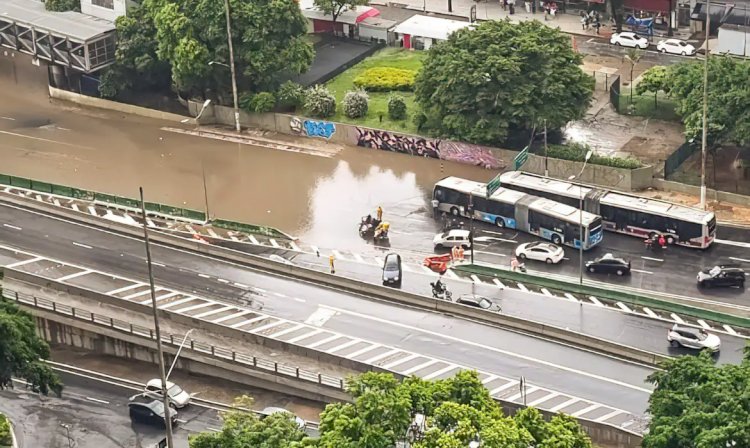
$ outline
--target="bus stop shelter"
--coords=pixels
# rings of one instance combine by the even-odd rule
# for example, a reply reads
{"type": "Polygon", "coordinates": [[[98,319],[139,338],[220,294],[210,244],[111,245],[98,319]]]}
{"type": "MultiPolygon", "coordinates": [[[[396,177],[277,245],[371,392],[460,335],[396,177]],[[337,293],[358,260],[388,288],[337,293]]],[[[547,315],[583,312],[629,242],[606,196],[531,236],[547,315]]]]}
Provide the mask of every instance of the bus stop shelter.
{"type": "Polygon", "coordinates": [[[43,2],[34,0],[0,0],[0,45],[27,54],[54,64],[64,66],[85,73],[94,72],[114,62],[116,42],[115,27],[114,23],[88,15],[76,12],[51,12],[46,10],[43,2]]]}

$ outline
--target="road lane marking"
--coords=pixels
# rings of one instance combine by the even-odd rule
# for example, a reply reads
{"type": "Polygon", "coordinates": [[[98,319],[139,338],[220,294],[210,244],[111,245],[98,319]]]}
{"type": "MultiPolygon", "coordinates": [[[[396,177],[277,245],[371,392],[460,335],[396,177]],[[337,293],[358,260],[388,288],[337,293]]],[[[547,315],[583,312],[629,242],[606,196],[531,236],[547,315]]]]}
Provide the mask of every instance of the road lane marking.
{"type": "MultiPolygon", "coordinates": [[[[561,395],[561,394],[557,392],[550,393],[552,394],[547,395],[529,403],[528,404],[527,406],[531,407],[535,407],[542,403],[543,403],[549,400],[557,397],[561,395]]],[[[527,394],[528,396],[528,392],[527,390],[527,394]]]]}
{"type": "Polygon", "coordinates": [[[504,254],[497,253],[485,251],[477,250],[475,250],[475,253],[483,254],[488,255],[502,257],[506,257],[506,255],[504,254]]]}
{"type": "Polygon", "coordinates": [[[630,313],[634,312],[630,308],[621,302],[617,302],[616,305],[621,309],[626,312],[630,313]]]}
{"type": "Polygon", "coordinates": [[[241,284],[243,283],[234,282],[233,285],[240,288],[247,289],[250,287],[247,285],[241,284]]]}
{"type": "Polygon", "coordinates": [[[296,301],[302,303],[306,303],[306,300],[304,299],[298,298],[294,297],[296,298],[292,298],[296,301]]]}
{"type": "Polygon", "coordinates": [[[0,130],[0,134],[4,134],[12,136],[34,140],[50,143],[78,148],[81,148],[96,151],[99,149],[91,147],[68,143],[61,141],[48,139],[37,137],[30,136],[7,131],[0,130]]]}
{"type": "Polygon", "coordinates": [[[554,296],[550,291],[545,288],[541,288],[541,292],[545,295],[550,297],[554,297],[554,296]]]}
{"type": "Polygon", "coordinates": [[[251,243],[255,245],[259,245],[259,243],[257,239],[252,235],[247,235],[247,237],[251,243]]]}
{"type": "Polygon", "coordinates": [[[88,270],[81,270],[81,271],[74,273],[66,275],[55,280],[58,282],[63,282],[82,276],[87,275],[93,272],[94,271],[88,270]]]}
{"type": "Polygon", "coordinates": [[[488,376],[481,381],[483,385],[486,385],[498,378],[498,376],[490,374],[488,374],[488,376]]]}
{"type": "Polygon", "coordinates": [[[408,376],[424,369],[428,367],[438,363],[443,361],[441,361],[437,359],[430,359],[428,361],[413,367],[405,371],[401,372],[402,374],[403,375],[408,376]]]}
{"type": "Polygon", "coordinates": [[[498,279],[493,279],[493,281],[499,288],[504,289],[507,287],[498,279]]]}
{"type": "Polygon", "coordinates": [[[739,241],[727,240],[715,239],[714,241],[721,244],[732,245],[741,247],[750,248],[750,243],[740,242],[739,241]]]}
{"type": "Polygon", "coordinates": [[[396,354],[397,353],[403,352],[402,350],[395,348],[377,355],[364,361],[365,364],[369,364],[371,365],[376,362],[382,359],[384,359],[396,354]]]}
{"type": "Polygon", "coordinates": [[[92,247],[88,245],[76,242],[72,242],[73,245],[84,248],[88,249],[92,249],[92,247]]]}
{"type": "Polygon", "coordinates": [[[679,324],[685,324],[685,321],[679,316],[674,313],[671,313],[670,316],[673,320],[679,324]]]}
{"type": "Polygon", "coordinates": [[[713,328],[704,321],[705,320],[699,319],[697,321],[699,325],[705,329],[710,330],[713,328]]]}
{"type": "Polygon", "coordinates": [[[5,223],[3,225],[6,227],[16,230],[21,231],[22,229],[22,228],[17,226],[5,223]]]}
{"type": "Polygon", "coordinates": [[[15,121],[15,118],[3,116],[0,116],[0,119],[2,119],[10,121],[15,121]]]}
{"type": "Polygon", "coordinates": [[[731,259],[737,261],[748,263],[750,263],[750,260],[741,258],[733,257],[728,257],[731,259]]]}
{"type": "Polygon", "coordinates": [[[647,307],[643,307],[642,310],[648,315],[653,318],[658,318],[659,316],[649,308],[647,307]]]}
{"type": "Polygon", "coordinates": [[[738,334],[731,326],[724,324],[723,327],[727,332],[733,335],[737,335],[738,334]]]}
{"type": "Polygon", "coordinates": [[[405,356],[399,358],[381,367],[387,370],[393,369],[393,368],[406,362],[419,358],[424,356],[414,353],[405,356]]]}
{"type": "Polygon", "coordinates": [[[508,389],[519,384],[519,382],[517,381],[509,381],[503,385],[496,388],[490,391],[490,396],[493,396],[504,390],[508,389]]]}
{"type": "Polygon", "coordinates": [[[381,346],[383,345],[374,343],[372,344],[367,346],[354,352],[344,356],[349,359],[353,359],[363,354],[378,348],[383,347],[381,346]]]}
{"type": "Polygon", "coordinates": [[[482,284],[483,282],[479,279],[477,275],[473,274],[469,276],[475,284],[476,283],[482,284]]]}
{"type": "Polygon", "coordinates": [[[271,238],[270,237],[269,241],[273,247],[277,248],[281,247],[277,241],[275,239],[271,238]]]}
{"type": "Polygon", "coordinates": [[[642,259],[649,260],[653,261],[662,262],[665,260],[657,258],[656,258],[644,256],[641,256],[642,259]]]}
{"type": "Polygon", "coordinates": [[[449,365],[443,368],[433,372],[423,377],[424,380],[430,380],[439,376],[447,373],[455,369],[460,367],[454,364],[449,364],[449,365]]]}
{"type": "Polygon", "coordinates": [[[334,255],[335,260],[348,261],[349,261],[340,251],[336,250],[332,250],[332,254],[334,255]]]}
{"type": "Polygon", "coordinates": [[[198,276],[204,278],[212,278],[209,275],[201,273],[199,273],[198,276]]]}
{"type": "Polygon", "coordinates": [[[354,338],[325,351],[328,353],[334,353],[357,344],[364,341],[358,338],[354,338]]]}
{"type": "Polygon", "coordinates": [[[535,392],[540,389],[539,388],[535,386],[530,386],[526,388],[524,392],[520,392],[510,397],[505,399],[506,400],[512,402],[514,402],[519,399],[523,397],[524,393],[527,395],[535,392]]]}
{"type": "Polygon", "coordinates": [[[90,401],[99,403],[104,404],[110,404],[110,402],[108,401],[95,398],[86,396],[86,399],[90,401]]]}
{"type": "Polygon", "coordinates": [[[654,272],[643,270],[635,269],[631,268],[632,273],[633,272],[635,272],[652,275],[653,273],[654,272]]]}
{"type": "Polygon", "coordinates": [[[573,417],[577,417],[581,416],[601,407],[602,406],[598,405],[594,404],[594,405],[589,406],[579,410],[571,414],[569,414],[573,417]]]}
{"type": "Polygon", "coordinates": [[[553,412],[557,412],[562,409],[564,409],[576,403],[581,400],[578,398],[570,398],[570,399],[566,401],[555,406],[548,411],[553,412]]]}
{"type": "Polygon", "coordinates": [[[290,344],[294,344],[295,343],[324,332],[324,330],[320,329],[316,329],[318,330],[313,330],[303,334],[295,337],[287,341],[286,342],[290,344]]]}
{"type": "Polygon", "coordinates": [[[578,302],[578,299],[570,293],[565,293],[564,296],[569,300],[576,302],[578,302]]]}
{"type": "MultiPolygon", "coordinates": [[[[591,378],[650,394],[651,390],[627,383],[622,381],[569,367],[538,359],[525,355],[498,348],[472,341],[462,339],[442,333],[437,332],[376,317],[325,305],[320,305],[320,308],[326,308],[339,313],[352,315],[361,318],[418,332],[445,339],[516,358],[530,362],[591,378]]],[[[364,362],[370,364],[370,360],[364,362]]]]}
{"type": "Polygon", "coordinates": [[[589,296],[588,299],[594,304],[598,306],[604,306],[602,302],[597,299],[597,298],[593,296],[589,296]]]}
{"type": "Polygon", "coordinates": [[[305,321],[304,323],[310,325],[318,327],[322,327],[329,319],[336,315],[336,311],[321,307],[318,307],[305,321]]]}
{"type": "Polygon", "coordinates": [[[228,284],[230,283],[229,280],[224,279],[220,278],[217,278],[217,281],[221,283],[228,284]]]}
{"type": "Polygon", "coordinates": [[[619,410],[615,410],[611,412],[595,420],[595,421],[599,422],[603,422],[623,413],[623,411],[619,410]]]}
{"type": "Polygon", "coordinates": [[[292,250],[299,252],[302,252],[301,248],[293,241],[289,241],[289,244],[292,250]]]}
{"type": "Polygon", "coordinates": [[[528,288],[524,285],[520,283],[517,283],[516,285],[518,288],[519,289],[524,292],[528,292],[528,288]]]}

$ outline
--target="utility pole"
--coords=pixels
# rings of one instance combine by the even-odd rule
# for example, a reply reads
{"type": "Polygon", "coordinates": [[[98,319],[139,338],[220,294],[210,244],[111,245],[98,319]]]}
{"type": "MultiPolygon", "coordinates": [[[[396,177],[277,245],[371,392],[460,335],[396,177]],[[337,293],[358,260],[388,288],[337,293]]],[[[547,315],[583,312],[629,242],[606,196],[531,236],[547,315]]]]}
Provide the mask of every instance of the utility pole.
{"type": "Polygon", "coordinates": [[[208,223],[211,221],[209,210],[209,203],[208,198],[207,185],[205,171],[205,166],[203,162],[202,163],[202,174],[204,194],[205,206],[205,222],[208,223]]]}
{"type": "Polygon", "coordinates": [[[469,202],[468,209],[470,217],[470,235],[469,233],[471,262],[472,266],[474,263],[474,212],[473,195],[471,192],[469,195],[469,202]]]}
{"type": "Polygon", "coordinates": [[[156,300],[152,261],[150,249],[150,244],[146,214],[143,188],[139,186],[144,236],[146,250],[150,289],[151,300],[155,331],[158,359],[158,364],[162,390],[161,391],[163,402],[165,417],[167,448],[174,448],[172,432],[171,410],[169,404],[169,397],[167,391],[165,369],[160,328],[158,318],[158,310],[156,300]]]}
{"type": "Polygon", "coordinates": [[[706,208],[706,170],[707,148],[707,135],[708,127],[707,123],[708,97],[708,74],[710,51],[709,45],[710,33],[710,9],[711,1],[707,0],[706,5],[706,28],[705,32],[706,36],[706,47],[704,64],[703,89],[703,104],[702,127],[702,146],[701,169],[700,207],[705,210],[706,208]]]}
{"type": "Polygon", "coordinates": [[[544,162],[544,177],[548,177],[548,164],[547,143],[547,121],[545,118],[544,123],[544,155],[545,153],[544,162]]]}
{"type": "Polygon", "coordinates": [[[235,122],[235,128],[238,133],[241,131],[239,109],[238,102],[238,95],[236,77],[234,56],[233,49],[231,29],[230,18],[229,0],[224,0],[225,6],[226,20],[227,36],[230,61],[230,68],[232,81],[233,99],[235,122]]]}

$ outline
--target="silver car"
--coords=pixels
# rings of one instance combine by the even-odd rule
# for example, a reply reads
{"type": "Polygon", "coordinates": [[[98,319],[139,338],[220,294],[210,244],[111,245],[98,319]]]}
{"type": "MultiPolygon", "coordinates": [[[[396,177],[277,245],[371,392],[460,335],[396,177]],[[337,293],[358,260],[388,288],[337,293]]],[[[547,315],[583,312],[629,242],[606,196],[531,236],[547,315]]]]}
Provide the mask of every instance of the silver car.
{"type": "Polygon", "coordinates": [[[701,350],[706,348],[712,352],[719,352],[721,344],[720,339],[717,335],[711,334],[702,329],[675,324],[668,332],[667,339],[673,347],[682,347],[701,350]]]}

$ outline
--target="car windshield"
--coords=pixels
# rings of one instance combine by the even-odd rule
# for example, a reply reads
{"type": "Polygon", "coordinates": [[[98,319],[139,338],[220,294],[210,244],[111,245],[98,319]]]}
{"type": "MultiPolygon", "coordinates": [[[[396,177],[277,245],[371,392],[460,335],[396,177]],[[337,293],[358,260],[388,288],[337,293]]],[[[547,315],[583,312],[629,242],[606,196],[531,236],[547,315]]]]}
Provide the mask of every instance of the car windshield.
{"type": "Polygon", "coordinates": [[[149,407],[154,413],[159,414],[163,414],[164,412],[164,408],[163,403],[159,402],[160,401],[156,401],[150,404],[149,403],[149,407]]]}
{"type": "Polygon", "coordinates": [[[719,274],[721,272],[721,268],[718,266],[714,266],[709,272],[709,273],[711,276],[715,276],[719,274]]]}
{"type": "Polygon", "coordinates": [[[487,309],[491,307],[492,306],[492,302],[485,298],[483,298],[479,300],[479,307],[483,309],[487,309]]]}
{"type": "Polygon", "coordinates": [[[398,268],[398,263],[396,257],[391,257],[386,259],[385,268],[385,270],[391,271],[399,269],[398,268]]]}
{"type": "Polygon", "coordinates": [[[169,389],[168,390],[168,395],[171,397],[175,397],[184,391],[176,384],[169,389]]]}
{"type": "Polygon", "coordinates": [[[681,41],[677,41],[676,44],[680,46],[684,46],[682,47],[689,45],[685,42],[681,41]]]}

